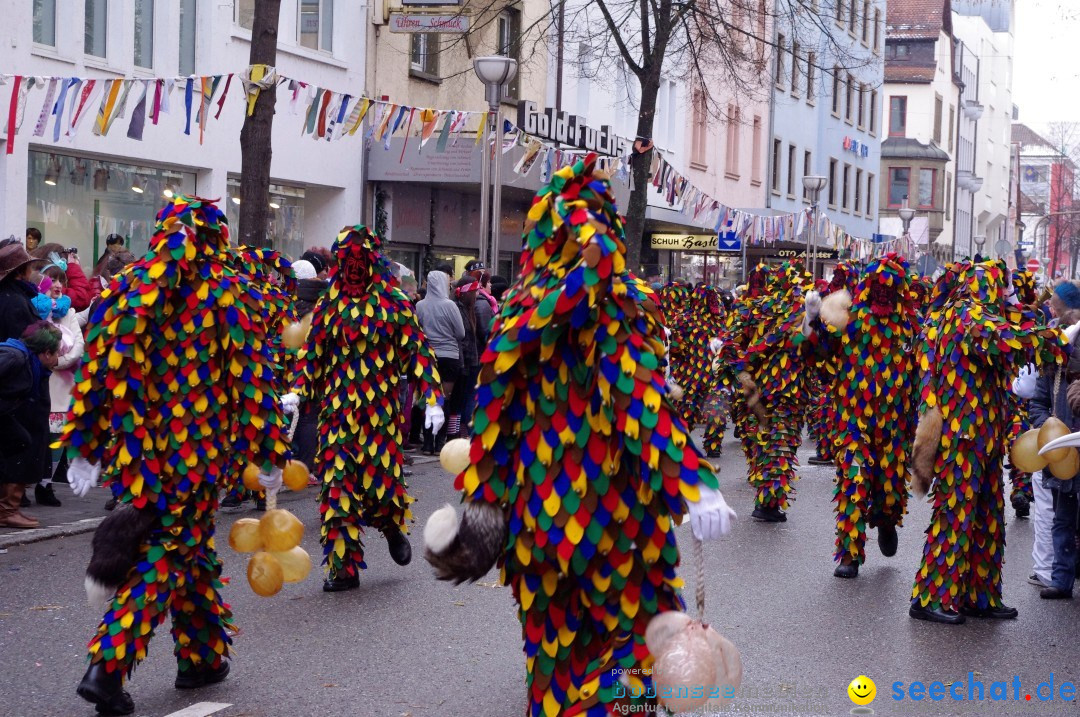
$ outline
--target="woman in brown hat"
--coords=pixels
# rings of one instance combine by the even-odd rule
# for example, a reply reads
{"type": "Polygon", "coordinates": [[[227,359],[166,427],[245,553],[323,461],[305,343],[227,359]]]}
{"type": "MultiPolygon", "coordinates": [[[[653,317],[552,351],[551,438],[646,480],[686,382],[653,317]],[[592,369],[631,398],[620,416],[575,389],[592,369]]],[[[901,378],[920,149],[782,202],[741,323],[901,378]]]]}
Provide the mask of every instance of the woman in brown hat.
{"type": "Polygon", "coordinates": [[[32,307],[31,301],[38,293],[36,288],[30,281],[34,263],[43,263],[43,260],[38,260],[31,257],[20,242],[8,240],[0,244],[0,341],[20,338],[24,330],[38,319],[32,307]]]}

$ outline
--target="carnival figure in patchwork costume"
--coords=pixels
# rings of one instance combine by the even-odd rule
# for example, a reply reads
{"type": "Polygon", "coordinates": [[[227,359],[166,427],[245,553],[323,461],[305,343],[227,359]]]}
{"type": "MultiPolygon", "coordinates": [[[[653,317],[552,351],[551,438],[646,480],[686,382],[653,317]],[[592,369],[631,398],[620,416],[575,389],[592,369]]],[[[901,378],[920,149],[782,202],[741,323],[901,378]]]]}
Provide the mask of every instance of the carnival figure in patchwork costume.
{"type": "Polygon", "coordinates": [[[862,274],[852,297],[843,289],[824,298],[819,321],[814,322],[816,336],[836,365],[837,376],[829,391],[831,431],[837,470],[834,498],[836,517],[835,576],[845,578],[854,578],[865,559],[864,547],[868,528],[877,528],[880,551],[887,557],[894,555],[898,545],[896,528],[901,525],[907,502],[907,462],[911,451],[916,424],[914,411],[917,383],[914,346],[918,331],[918,319],[907,264],[901,256],[889,255],[871,262],[862,274]]]}
{"type": "Polygon", "coordinates": [[[677,404],[682,418],[691,432],[698,425],[706,423],[705,449],[709,456],[719,456],[726,423],[722,410],[717,410],[722,389],[719,372],[714,369],[714,353],[720,349],[715,342],[721,341],[725,331],[725,313],[718,288],[702,283],[693,290],[686,309],[674,327],[672,343],[679,348],[672,354],[671,378],[683,391],[683,397],[677,404]]]}
{"type": "Polygon", "coordinates": [[[767,522],[784,522],[797,478],[796,450],[801,443],[802,419],[809,401],[810,368],[813,362],[813,347],[806,339],[810,332],[804,307],[820,306],[820,299],[815,291],[803,296],[801,269],[788,263],[769,271],[761,267],[751,274],[744,302],[729,335],[739,349],[737,368],[743,396],[738,398],[737,412],[744,423],[741,438],[749,469],[749,482],[757,491],[752,517],[767,522]],[[763,277],[766,283],[763,289],[756,285],[763,277]]]}
{"type": "Polygon", "coordinates": [[[658,613],[682,609],[675,527],[689,508],[694,535],[709,540],[727,532],[734,517],[719,491],[713,469],[701,456],[666,394],[661,316],[650,289],[626,269],[623,227],[606,177],[594,173],[595,154],[557,172],[535,199],[525,226],[522,275],[504,303],[482,361],[468,467],[455,478],[466,504],[461,522],[450,505],[434,513],[425,528],[426,556],[440,578],[458,582],[480,578],[497,562],[519,606],[527,665],[527,716],[607,715],[656,709],[649,675],[653,659],[644,643],[645,626],[658,613]]]}
{"type": "Polygon", "coordinates": [[[283,398],[288,405],[303,400],[319,401],[319,434],[314,473],[321,478],[320,504],[324,558],[328,573],[323,589],[330,593],[359,587],[359,571],[366,568],[361,537],[364,527],[372,527],[384,534],[393,560],[401,566],[411,561],[411,549],[406,535],[412,515],[409,505],[416,500],[409,494],[403,473],[404,418],[401,383],[415,378],[419,395],[426,406],[426,424],[438,432],[444,420],[436,361],[409,302],[391,271],[391,264],[380,251],[381,239],[361,225],[342,229],[333,248],[337,261],[330,275],[330,285],[313,309],[312,327],[298,359],[295,393],[283,398]]]}
{"type": "MultiPolygon", "coordinates": [[[[1011,485],[1010,502],[1017,518],[1026,518],[1030,515],[1031,506],[1034,501],[1034,491],[1032,483],[1032,474],[1020,470],[1012,464],[1011,456],[1006,460],[1011,485]]],[[[1037,310],[1037,293],[1034,275],[1027,270],[1013,269],[1012,279],[1017,301],[1033,310],[1037,310]]],[[[1031,428],[1028,412],[1027,400],[1020,399],[1014,390],[1010,395],[1010,414],[1013,418],[1009,441],[1010,445],[1018,437],[1031,428]]],[[[1034,384],[1034,367],[1028,366],[1020,369],[1020,374],[1029,376],[1034,384]]]]}
{"type": "Polygon", "coordinates": [[[69,474],[76,495],[84,496],[103,475],[120,504],[96,530],[86,586],[93,605],[108,601],[107,612],[89,646],[90,666],[78,688],[79,695],[96,705],[100,714],[131,714],[135,706],[121,683],[145,656],[153,630],[170,613],[178,670],[176,688],[193,688],[223,680],[229,671],[231,612],[220,596],[222,567],[214,548],[214,517],[220,491],[237,462],[263,466],[260,482],[270,491],[281,486],[281,469],[288,456],[263,295],[229,246],[225,216],[211,202],[180,196],[160,211],[148,254],[115,278],[90,321],[85,361],[76,378],[72,408],[61,437],[71,459],[69,474]]]}
{"type": "Polygon", "coordinates": [[[1019,367],[1034,361],[1040,369],[1064,361],[1066,343],[1063,332],[1046,328],[1036,314],[1017,302],[1006,266],[1002,262],[962,263],[950,266],[936,284],[916,356],[922,372],[919,422],[911,466],[916,492],[924,493],[932,487],[933,511],[921,563],[915,577],[909,614],[914,618],[952,624],[964,623],[965,616],[1006,619],[1017,617],[1017,609],[1005,606],[1002,600],[1001,572],[1004,548],[1004,503],[1002,465],[1008,447],[1012,416],[1007,414],[1012,379],[1019,367]]]}

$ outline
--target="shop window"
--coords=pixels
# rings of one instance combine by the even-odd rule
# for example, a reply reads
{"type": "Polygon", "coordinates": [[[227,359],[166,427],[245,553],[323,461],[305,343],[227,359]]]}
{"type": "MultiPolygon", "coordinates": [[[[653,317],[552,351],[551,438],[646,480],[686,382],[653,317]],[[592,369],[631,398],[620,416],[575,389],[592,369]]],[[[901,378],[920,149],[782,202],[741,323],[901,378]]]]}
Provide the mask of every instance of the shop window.
{"type": "Polygon", "coordinates": [[[196,174],[188,172],[131,165],[78,156],[30,150],[27,162],[27,223],[42,230],[45,241],[77,248],[87,275],[105,250],[105,237],[112,232],[124,236],[128,247],[139,257],[146,252],[155,229],[155,216],[169,197],[178,194],[196,195],[196,174]]]}
{"type": "Polygon", "coordinates": [[[507,8],[499,14],[496,25],[498,45],[496,54],[517,60],[519,69],[511,82],[506,85],[504,89],[503,100],[515,100],[519,98],[521,69],[520,46],[521,24],[519,11],[507,8]]]}
{"type": "Polygon", "coordinates": [[[179,0],[180,10],[179,37],[179,74],[184,77],[194,74],[195,70],[196,44],[196,21],[197,17],[196,0],[179,0]]]}
{"type": "MultiPolygon", "coordinates": [[[[304,224],[305,190],[300,187],[272,184],[269,188],[269,207],[270,211],[265,245],[281,252],[294,261],[305,251],[303,230],[304,224]]],[[[230,226],[230,234],[239,239],[241,227],[239,223],[240,205],[240,179],[229,177],[227,187],[227,200],[221,208],[225,210],[230,226]]]]}
{"type": "Polygon", "coordinates": [[[85,0],[84,23],[84,53],[90,55],[102,58],[107,58],[107,35],[108,5],[107,0],[85,0]]]}
{"type": "Polygon", "coordinates": [[[56,46],[55,34],[56,24],[56,0],[33,0],[33,42],[39,44],[50,46],[56,46]]]}
{"type": "Polygon", "coordinates": [[[250,31],[253,27],[253,19],[256,0],[234,0],[234,20],[237,25],[250,31]]]}
{"type": "Polygon", "coordinates": [[[301,46],[314,50],[329,52],[333,51],[333,23],[334,5],[333,0],[300,0],[299,6],[298,31],[298,41],[301,46]]]}
{"type": "Polygon", "coordinates": [[[416,33],[411,35],[410,61],[411,73],[432,78],[438,78],[439,71],[438,58],[440,34],[436,33],[416,33]]]}
{"type": "Polygon", "coordinates": [[[893,208],[900,208],[909,197],[910,185],[910,177],[911,169],[904,167],[894,167],[889,169],[888,207],[893,208]]]}
{"type": "Polygon", "coordinates": [[[154,0],[135,0],[133,17],[134,23],[134,64],[139,67],[148,68],[153,68],[154,32],[154,0]]]}
{"type": "Polygon", "coordinates": [[[907,96],[892,96],[890,100],[889,129],[889,136],[905,136],[906,132],[906,122],[907,100],[907,96]]]}
{"type": "Polygon", "coordinates": [[[918,201],[918,208],[934,208],[934,200],[936,185],[936,169],[922,168],[919,170],[918,201]]]}

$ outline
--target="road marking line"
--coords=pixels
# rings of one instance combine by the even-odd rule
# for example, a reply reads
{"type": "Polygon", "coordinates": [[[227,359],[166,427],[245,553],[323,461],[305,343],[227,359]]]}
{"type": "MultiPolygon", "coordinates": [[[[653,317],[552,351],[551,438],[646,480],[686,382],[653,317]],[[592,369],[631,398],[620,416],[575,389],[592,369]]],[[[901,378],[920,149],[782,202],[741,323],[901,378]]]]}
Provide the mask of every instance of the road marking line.
{"type": "Polygon", "coordinates": [[[200,702],[165,716],[166,717],[205,717],[233,705],[230,703],[200,702]]]}

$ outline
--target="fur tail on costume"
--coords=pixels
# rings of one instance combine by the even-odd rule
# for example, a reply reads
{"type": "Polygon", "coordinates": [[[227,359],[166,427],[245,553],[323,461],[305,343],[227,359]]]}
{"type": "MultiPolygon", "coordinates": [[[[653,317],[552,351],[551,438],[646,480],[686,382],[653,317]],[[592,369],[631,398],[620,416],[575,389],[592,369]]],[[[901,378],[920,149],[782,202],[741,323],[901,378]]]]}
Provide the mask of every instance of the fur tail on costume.
{"type": "Polygon", "coordinates": [[[746,402],[747,408],[753,412],[762,426],[766,425],[768,420],[768,415],[764,405],[761,399],[761,394],[759,389],[748,372],[745,371],[738,374],[737,379],[741,386],[746,402]]]}
{"type": "Polygon", "coordinates": [[[681,386],[673,380],[668,379],[667,382],[668,395],[671,400],[676,401],[683,400],[684,392],[681,386]]]}
{"type": "Polygon", "coordinates": [[[150,511],[140,510],[128,504],[120,504],[108,515],[96,529],[92,543],[92,556],[86,572],[85,587],[90,605],[98,605],[112,598],[116,590],[127,578],[128,574],[138,561],[140,547],[147,535],[155,517],[150,511]]]}
{"type": "Polygon", "coordinates": [[[479,501],[467,502],[460,524],[456,512],[449,504],[433,513],[424,528],[425,558],[434,568],[436,577],[441,580],[449,580],[457,584],[467,581],[473,582],[484,576],[491,568],[504,550],[507,538],[508,527],[506,514],[499,506],[479,501]]]}
{"type": "Polygon", "coordinates": [[[846,289],[830,293],[822,302],[820,312],[820,318],[827,324],[838,330],[844,329],[849,321],[849,312],[852,302],[852,297],[846,289]]]}
{"type": "Polygon", "coordinates": [[[935,407],[920,416],[916,432],[912,454],[911,471],[913,476],[912,487],[915,493],[920,496],[926,495],[932,485],[934,473],[934,466],[941,438],[943,423],[943,417],[939,407],[935,407]]]}

